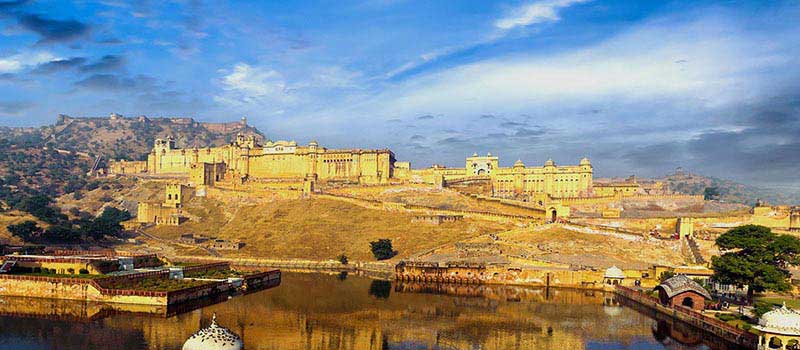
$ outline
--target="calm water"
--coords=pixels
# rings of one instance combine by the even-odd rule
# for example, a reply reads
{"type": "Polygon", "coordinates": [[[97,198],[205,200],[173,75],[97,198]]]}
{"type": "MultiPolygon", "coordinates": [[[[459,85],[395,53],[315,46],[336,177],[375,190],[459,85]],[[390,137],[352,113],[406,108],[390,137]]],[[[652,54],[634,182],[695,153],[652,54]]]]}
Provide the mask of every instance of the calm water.
{"type": "Polygon", "coordinates": [[[684,345],[701,341],[697,335],[686,329],[673,329],[664,322],[660,323],[632,309],[620,306],[608,294],[576,291],[531,289],[514,287],[440,286],[389,283],[351,275],[346,277],[336,275],[284,273],[280,286],[170,317],[162,317],[139,313],[121,313],[93,305],[30,299],[0,298],[0,344],[0,349],[180,349],[185,339],[201,327],[208,324],[213,313],[217,313],[219,323],[231,329],[243,337],[247,349],[559,349],[710,349],[705,345],[684,345]]]}

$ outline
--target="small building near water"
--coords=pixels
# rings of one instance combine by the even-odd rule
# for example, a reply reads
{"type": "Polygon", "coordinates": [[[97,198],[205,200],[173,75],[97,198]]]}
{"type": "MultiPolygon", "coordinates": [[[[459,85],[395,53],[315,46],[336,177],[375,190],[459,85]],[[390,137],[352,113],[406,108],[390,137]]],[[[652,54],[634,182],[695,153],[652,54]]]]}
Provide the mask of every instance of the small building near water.
{"type": "Polygon", "coordinates": [[[702,286],[685,275],[676,275],[659,284],[655,289],[659,294],[659,300],[661,304],[672,306],[683,306],[698,311],[702,311],[705,306],[705,300],[710,300],[712,295],[702,286]]]}
{"type": "Polygon", "coordinates": [[[782,307],[771,311],[764,314],[760,317],[758,326],[753,327],[762,333],[759,337],[758,350],[764,350],[770,349],[793,350],[800,349],[800,312],[789,308],[784,304],[782,307]]]}
{"type": "Polygon", "coordinates": [[[616,266],[612,266],[605,271],[603,279],[604,279],[604,284],[609,285],[621,285],[624,279],[625,279],[625,275],[623,271],[616,266]]]}

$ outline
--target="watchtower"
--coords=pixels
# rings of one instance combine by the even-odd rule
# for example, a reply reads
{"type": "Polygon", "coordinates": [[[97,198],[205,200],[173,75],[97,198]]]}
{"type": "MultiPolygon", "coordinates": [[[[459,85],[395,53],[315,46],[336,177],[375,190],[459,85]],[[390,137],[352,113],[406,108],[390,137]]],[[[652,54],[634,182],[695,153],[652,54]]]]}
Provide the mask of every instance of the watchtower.
{"type": "Polygon", "coordinates": [[[184,196],[185,190],[185,186],[180,184],[166,184],[166,191],[165,200],[163,204],[164,207],[177,208],[182,207],[182,203],[184,196]]]}

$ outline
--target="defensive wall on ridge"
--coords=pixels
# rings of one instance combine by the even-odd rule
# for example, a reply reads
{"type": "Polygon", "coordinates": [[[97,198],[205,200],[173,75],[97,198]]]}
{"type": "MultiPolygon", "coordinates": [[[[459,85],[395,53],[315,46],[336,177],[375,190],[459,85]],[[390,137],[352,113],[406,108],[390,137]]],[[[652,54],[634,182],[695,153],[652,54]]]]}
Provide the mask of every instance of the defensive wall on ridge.
{"type": "Polygon", "coordinates": [[[375,200],[359,198],[340,194],[332,194],[327,193],[323,194],[315,194],[315,197],[343,201],[353,204],[372,209],[395,211],[421,212],[432,215],[461,215],[468,217],[489,220],[541,220],[544,216],[544,211],[530,208],[531,215],[524,215],[506,214],[482,211],[442,209],[434,207],[394,202],[386,202],[375,200]]]}

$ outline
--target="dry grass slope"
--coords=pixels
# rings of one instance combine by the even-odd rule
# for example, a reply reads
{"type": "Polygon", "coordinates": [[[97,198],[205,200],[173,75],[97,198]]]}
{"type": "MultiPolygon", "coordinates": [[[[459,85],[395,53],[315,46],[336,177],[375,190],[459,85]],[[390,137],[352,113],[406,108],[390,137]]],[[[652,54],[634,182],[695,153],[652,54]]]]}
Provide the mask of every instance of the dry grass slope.
{"type": "Polygon", "coordinates": [[[449,243],[488,233],[506,230],[510,226],[492,222],[467,220],[439,225],[411,223],[411,214],[368,209],[339,201],[320,199],[300,199],[282,200],[266,203],[228,208],[221,201],[205,198],[195,198],[186,206],[187,212],[202,219],[176,227],[157,227],[150,229],[149,233],[165,238],[176,239],[184,232],[244,241],[247,245],[240,252],[229,254],[273,258],[333,259],[342,253],[355,260],[374,260],[369,249],[369,242],[382,238],[391,238],[400,258],[449,243]]]}

